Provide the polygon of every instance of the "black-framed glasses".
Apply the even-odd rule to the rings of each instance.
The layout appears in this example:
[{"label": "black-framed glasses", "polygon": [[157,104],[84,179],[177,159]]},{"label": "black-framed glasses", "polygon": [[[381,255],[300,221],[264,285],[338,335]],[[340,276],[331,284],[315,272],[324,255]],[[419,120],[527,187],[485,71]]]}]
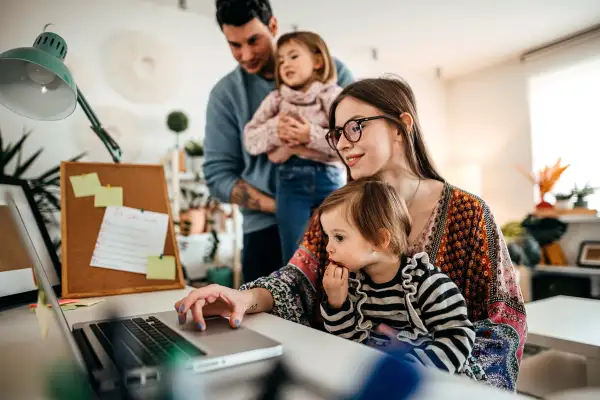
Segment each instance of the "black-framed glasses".
[{"label": "black-framed glasses", "polygon": [[362,125],[366,122],[379,119],[386,119],[398,123],[398,120],[386,115],[379,115],[377,116],[367,117],[348,120],[343,126],[342,128],[337,128],[329,130],[326,135],[326,139],[329,145],[332,149],[337,150],[337,146],[342,135],[351,143],[356,143],[361,139],[364,126]]}]

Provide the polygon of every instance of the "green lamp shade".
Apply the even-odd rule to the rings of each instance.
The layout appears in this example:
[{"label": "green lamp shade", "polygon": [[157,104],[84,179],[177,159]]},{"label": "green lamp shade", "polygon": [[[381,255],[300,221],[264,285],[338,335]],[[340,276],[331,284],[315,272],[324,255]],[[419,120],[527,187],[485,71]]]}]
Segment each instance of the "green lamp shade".
[{"label": "green lamp shade", "polygon": [[16,113],[31,119],[53,121],[63,119],[71,115],[75,110],[77,103],[77,88],[69,71],[63,62],[67,49],[65,41],[57,34],[47,32],[39,35],[32,47],[25,47],[12,49],[0,54],[0,104]]}]

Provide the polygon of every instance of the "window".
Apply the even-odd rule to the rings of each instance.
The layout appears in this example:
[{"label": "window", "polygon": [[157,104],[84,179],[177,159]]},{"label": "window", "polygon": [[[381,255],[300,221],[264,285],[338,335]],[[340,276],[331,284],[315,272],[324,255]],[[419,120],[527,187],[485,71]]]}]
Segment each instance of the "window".
[{"label": "window", "polygon": [[[548,165],[553,165],[560,157],[563,164],[570,164],[554,188],[553,192],[567,193],[576,185],[581,187],[588,183],[594,187],[600,187],[600,57],[564,68],[532,76],[529,81],[529,95],[533,167],[535,172]],[[594,194],[587,197],[589,208],[600,210],[600,188]],[[551,198],[546,200],[552,202]]]}]

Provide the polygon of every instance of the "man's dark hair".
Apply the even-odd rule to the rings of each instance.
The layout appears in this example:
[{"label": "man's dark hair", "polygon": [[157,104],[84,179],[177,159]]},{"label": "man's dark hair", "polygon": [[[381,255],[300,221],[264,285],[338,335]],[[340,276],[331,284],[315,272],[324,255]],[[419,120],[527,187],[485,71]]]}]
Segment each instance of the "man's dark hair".
[{"label": "man's dark hair", "polygon": [[272,16],[272,9],[269,0],[216,0],[216,16],[218,24],[222,28],[223,25],[232,25],[238,27],[244,25],[255,18],[259,19],[263,24],[268,25]]}]

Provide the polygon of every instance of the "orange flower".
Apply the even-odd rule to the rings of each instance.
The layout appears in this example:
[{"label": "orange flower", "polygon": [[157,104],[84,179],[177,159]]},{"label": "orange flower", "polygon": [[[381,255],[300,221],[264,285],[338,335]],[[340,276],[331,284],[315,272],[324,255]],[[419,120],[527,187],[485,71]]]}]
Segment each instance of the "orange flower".
[{"label": "orange flower", "polygon": [[547,166],[539,171],[537,177],[531,172],[526,171],[523,167],[518,166],[519,171],[525,175],[531,183],[539,187],[540,197],[543,199],[547,193],[550,193],[562,174],[570,165],[561,165],[561,160],[560,157],[552,167]]}]

